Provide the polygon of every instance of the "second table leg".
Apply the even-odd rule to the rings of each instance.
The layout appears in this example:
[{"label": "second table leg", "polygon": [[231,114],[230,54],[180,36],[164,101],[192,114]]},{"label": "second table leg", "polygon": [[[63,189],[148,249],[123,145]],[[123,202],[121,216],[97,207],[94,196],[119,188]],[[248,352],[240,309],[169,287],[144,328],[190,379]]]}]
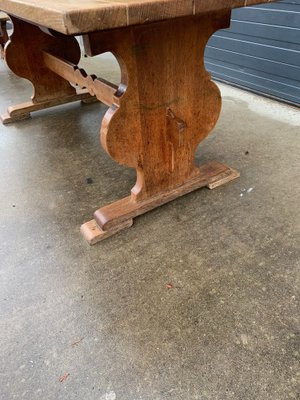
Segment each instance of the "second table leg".
[{"label": "second table leg", "polygon": [[41,31],[40,28],[18,19],[14,17],[10,17],[13,23],[14,29],[9,42],[5,50],[5,59],[8,66],[15,74],[30,81],[33,86],[33,94],[30,101],[9,107],[6,114],[2,115],[0,119],[5,124],[29,118],[31,112],[40,110],[58,105],[81,100],[87,100],[91,99],[90,94],[85,91],[78,92],[64,79],[60,77],[48,69],[43,60],[43,50],[53,51],[54,55],[57,51],[57,53],[76,64],[80,61],[80,48],[75,38],[61,35],[61,39],[50,35]]}]

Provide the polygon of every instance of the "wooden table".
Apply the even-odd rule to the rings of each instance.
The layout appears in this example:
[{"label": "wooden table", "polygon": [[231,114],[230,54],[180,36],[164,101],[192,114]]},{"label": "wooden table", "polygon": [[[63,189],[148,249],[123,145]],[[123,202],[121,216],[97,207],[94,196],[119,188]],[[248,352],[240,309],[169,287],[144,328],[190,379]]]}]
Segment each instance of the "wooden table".
[{"label": "wooden table", "polygon": [[[94,214],[94,219],[82,225],[81,231],[90,244],[94,243],[131,226],[135,217],[200,187],[214,188],[239,176],[236,171],[216,161],[199,168],[195,165],[194,156],[198,145],[215,127],[221,108],[221,97],[218,89],[204,68],[204,51],[207,41],[215,31],[229,27],[231,8],[267,2],[258,0],[147,0],[0,0],[0,8],[10,16],[14,25],[14,32],[6,49],[6,60],[9,67],[18,75],[31,81],[35,90],[31,102],[8,108],[8,113],[2,118],[5,123],[28,117],[31,111],[83,98],[92,95],[109,106],[102,122],[100,133],[102,145],[109,155],[118,162],[136,169],[137,180],[129,196],[97,210]],[[110,50],[115,55],[121,67],[121,83],[118,88],[113,84],[93,75],[89,76],[77,66],[80,58],[80,49],[74,35],[83,35],[85,51],[91,57]],[[76,92],[69,82],[87,90],[89,94]]]}]

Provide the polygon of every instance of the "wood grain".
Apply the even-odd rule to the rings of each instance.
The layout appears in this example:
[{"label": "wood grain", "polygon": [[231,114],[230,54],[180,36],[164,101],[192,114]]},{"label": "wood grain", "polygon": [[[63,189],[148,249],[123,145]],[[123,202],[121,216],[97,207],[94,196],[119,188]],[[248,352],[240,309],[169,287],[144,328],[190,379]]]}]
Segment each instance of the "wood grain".
[{"label": "wood grain", "polygon": [[204,67],[204,48],[209,37],[217,30],[228,26],[231,14],[226,11],[206,16],[190,17],[151,24],[92,34],[85,36],[86,51],[93,56],[109,49],[114,53],[121,65],[123,90],[118,91],[115,102],[103,118],[101,130],[101,142],[104,148],[111,157],[121,164],[135,168],[137,172],[137,181],[132,191],[132,196],[135,201],[141,201],[156,194],[180,185],[198,175],[199,171],[194,162],[194,154],[198,145],[212,130],[219,116],[221,105],[221,97],[218,88],[211,80]]},{"label": "wood grain", "polygon": [[83,1],[69,0],[0,0],[0,9],[12,15],[22,19],[30,21],[35,24],[47,27],[62,33],[69,34],[78,34],[127,26],[152,22],[167,19],[194,15],[249,5],[271,2],[277,0],[100,0],[87,0]]}]

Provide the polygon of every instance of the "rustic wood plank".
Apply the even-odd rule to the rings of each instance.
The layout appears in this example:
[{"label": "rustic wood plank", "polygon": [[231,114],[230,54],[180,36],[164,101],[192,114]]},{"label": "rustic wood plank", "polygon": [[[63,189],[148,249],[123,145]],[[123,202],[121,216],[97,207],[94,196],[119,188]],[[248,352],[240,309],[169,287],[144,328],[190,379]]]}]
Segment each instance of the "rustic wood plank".
[{"label": "rustic wood plank", "polygon": [[[261,3],[261,1],[257,0],[209,0],[209,6],[211,10],[216,11],[224,9],[230,9],[253,5]],[[207,12],[207,5],[205,1],[201,0],[194,0],[194,4],[195,14],[199,14],[202,13]],[[265,2],[263,3],[272,2],[272,0],[267,0],[262,2]]]},{"label": "rustic wood plank", "polygon": [[150,22],[166,19],[193,15],[205,12],[210,12],[224,9],[228,9],[262,3],[271,2],[276,0],[170,0],[89,0],[82,1],[70,0],[0,0],[0,9],[11,15],[30,21],[38,25],[44,26],[65,34],[78,34]]}]

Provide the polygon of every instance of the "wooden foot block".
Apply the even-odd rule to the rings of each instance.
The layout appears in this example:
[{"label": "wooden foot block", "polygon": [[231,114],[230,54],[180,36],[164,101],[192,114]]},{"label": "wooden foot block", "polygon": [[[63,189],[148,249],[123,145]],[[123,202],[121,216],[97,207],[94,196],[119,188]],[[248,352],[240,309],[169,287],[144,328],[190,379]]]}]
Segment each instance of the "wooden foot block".
[{"label": "wooden foot block", "polygon": [[89,244],[92,245],[109,237],[119,232],[132,226],[134,220],[130,219],[121,223],[120,225],[116,226],[110,230],[108,231],[104,231],[100,228],[95,220],[92,220],[88,222],[83,224],[80,229],[82,234]]},{"label": "wooden foot block", "polygon": [[30,113],[33,112],[68,103],[78,101],[89,101],[91,98],[93,101],[97,101],[86,91],[81,90],[76,94],[69,96],[58,98],[53,99],[41,102],[35,102],[31,101],[19,104],[19,105],[9,107],[7,111],[4,115],[0,116],[0,120],[1,120],[3,124],[7,124],[27,119],[31,117]]},{"label": "wooden foot block", "polygon": [[[13,107],[10,107],[6,113],[0,116],[0,121],[5,125],[11,123],[29,119],[31,118],[31,116],[30,112],[22,112],[18,110],[17,110],[16,114],[13,110],[11,114],[10,109],[12,108],[19,107],[17,106]],[[22,107],[30,104],[30,102],[26,103],[23,103],[19,105],[22,106]]]},{"label": "wooden foot block", "polygon": [[81,232],[89,243],[92,245],[122,230],[131,226],[135,217],[145,213],[155,208],[202,187],[207,187],[212,189],[239,177],[240,175],[237,171],[223,164],[213,161],[201,167],[197,176],[181,185],[170,190],[162,192],[157,195],[145,200],[138,202],[134,201],[131,196],[129,196],[97,210],[94,214],[94,219],[82,225]]},{"label": "wooden foot block", "polygon": [[232,168],[228,167],[228,169],[222,173],[219,174],[212,178],[211,182],[207,184],[207,187],[210,189],[214,189],[231,181],[240,177],[240,173],[236,170]]}]

